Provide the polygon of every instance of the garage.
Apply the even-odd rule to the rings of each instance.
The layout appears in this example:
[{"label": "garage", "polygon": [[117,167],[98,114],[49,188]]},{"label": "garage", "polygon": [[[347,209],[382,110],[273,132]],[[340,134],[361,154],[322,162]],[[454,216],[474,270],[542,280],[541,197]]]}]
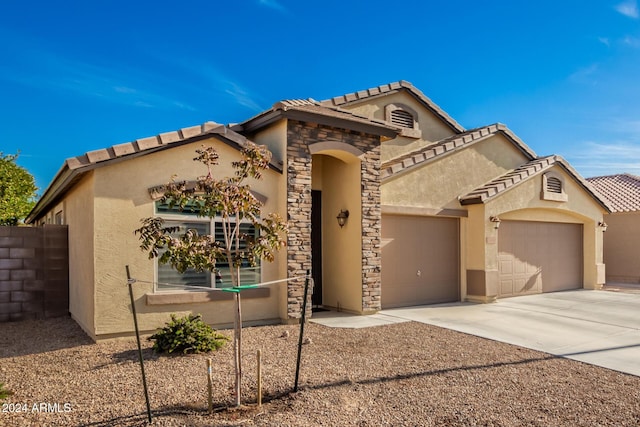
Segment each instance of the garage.
[{"label": "garage", "polygon": [[429,217],[395,215],[382,215],[382,283],[381,296],[382,308],[387,308],[459,301],[459,221],[455,218]]},{"label": "garage", "polygon": [[499,297],[504,297],[583,288],[583,232],[581,224],[517,221],[502,221],[498,234]]}]

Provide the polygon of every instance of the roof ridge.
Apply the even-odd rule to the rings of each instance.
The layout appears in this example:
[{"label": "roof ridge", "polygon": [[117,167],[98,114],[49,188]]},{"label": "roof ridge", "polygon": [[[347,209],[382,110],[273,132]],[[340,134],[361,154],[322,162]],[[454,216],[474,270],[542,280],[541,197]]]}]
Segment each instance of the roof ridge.
[{"label": "roof ridge", "polygon": [[320,101],[320,104],[324,106],[330,105],[337,106],[354,102],[381,95],[402,89],[406,89],[425,105],[429,109],[445,121],[451,128],[460,133],[465,131],[465,128],[461,125],[447,113],[410,82],[405,80],[398,81],[389,83],[366,89],[337,96],[326,100]]},{"label": "roof ridge", "polygon": [[273,105],[272,110],[276,110],[280,109],[284,111],[299,109],[303,109],[306,107],[313,107],[320,109],[328,110],[343,114],[362,120],[377,124],[381,124],[398,131],[402,128],[386,121],[370,117],[366,115],[362,114],[336,106],[326,105],[312,98],[307,99],[303,99],[283,100],[278,102]]},{"label": "roof ridge", "polygon": [[84,154],[66,159],[64,164],[71,170],[98,163],[164,146],[184,141],[194,137],[210,133],[219,133],[222,127],[226,136],[227,130],[232,131],[221,124],[210,121],[202,123],[202,124],[162,133],[147,137],[136,139],[132,141],[114,145],[109,147],[85,152]]},{"label": "roof ridge", "polygon": [[463,205],[482,203],[523,182],[529,178],[547,169],[555,164],[558,159],[556,155],[549,155],[531,160],[489,181],[483,185],[458,198],[459,202]]},{"label": "roof ridge", "polygon": [[455,151],[470,144],[484,139],[492,135],[501,130],[499,124],[494,124],[479,128],[473,129],[463,133],[454,135],[415,150],[384,162],[381,166],[381,177],[384,179],[396,174],[409,168],[441,156]]},{"label": "roof ridge", "polygon": [[624,172],[622,173],[607,175],[603,175],[586,178],[586,179],[590,181],[593,180],[611,178],[622,177],[626,177],[630,178],[634,180],[640,181],[640,176],[628,172]]}]

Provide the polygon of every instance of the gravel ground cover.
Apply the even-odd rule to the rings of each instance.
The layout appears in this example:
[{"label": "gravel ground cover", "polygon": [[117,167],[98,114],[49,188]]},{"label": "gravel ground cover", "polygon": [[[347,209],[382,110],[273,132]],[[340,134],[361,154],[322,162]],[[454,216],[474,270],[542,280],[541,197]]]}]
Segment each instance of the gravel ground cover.
[{"label": "gravel ground cover", "polygon": [[[293,394],[298,335],[298,326],[284,325],[245,328],[243,334],[243,407],[232,408],[233,371],[231,343],[213,354],[166,357],[153,354],[150,342],[143,341],[145,362],[154,425],[163,426],[599,426],[640,426],[640,378],[577,362],[428,325],[410,322],[362,329],[336,329],[307,323],[304,334],[312,340],[304,346],[299,391]],[[0,426],[137,426],[146,424],[146,409],[134,337],[94,344],[70,318],[0,324],[0,379],[14,394],[2,403]],[[256,406],[256,351],[263,351],[263,406]],[[213,359],[215,413],[207,414],[207,358]],[[220,331],[231,336],[233,331]]]}]

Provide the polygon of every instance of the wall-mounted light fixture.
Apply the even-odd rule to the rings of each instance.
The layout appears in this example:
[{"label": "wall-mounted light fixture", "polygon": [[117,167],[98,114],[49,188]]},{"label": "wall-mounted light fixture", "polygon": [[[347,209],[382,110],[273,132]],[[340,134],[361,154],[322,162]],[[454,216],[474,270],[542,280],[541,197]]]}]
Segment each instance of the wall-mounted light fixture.
[{"label": "wall-mounted light fixture", "polygon": [[606,232],[608,225],[603,221],[599,221],[598,223],[598,227],[604,232]]},{"label": "wall-mounted light fixture", "polygon": [[337,218],[338,223],[341,228],[345,225],[349,216],[349,211],[347,210],[341,210],[337,216],[336,218]]},{"label": "wall-mounted light fixture", "polygon": [[501,226],[500,225],[501,221],[499,217],[495,216],[491,216],[489,220],[490,220],[490,222],[494,224],[494,228],[497,229]]}]

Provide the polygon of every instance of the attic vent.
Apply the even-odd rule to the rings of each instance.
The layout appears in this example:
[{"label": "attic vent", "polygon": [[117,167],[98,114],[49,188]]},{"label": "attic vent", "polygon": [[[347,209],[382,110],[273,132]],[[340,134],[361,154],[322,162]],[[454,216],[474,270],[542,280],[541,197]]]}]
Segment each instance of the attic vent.
[{"label": "attic vent", "polygon": [[399,126],[405,128],[414,128],[414,119],[413,115],[409,112],[401,109],[391,111],[391,123]]},{"label": "attic vent", "polygon": [[547,180],[547,189],[546,189],[548,192],[561,194],[562,192],[562,183],[559,178],[553,177],[549,177]]},{"label": "attic vent", "polygon": [[542,192],[541,197],[543,200],[547,200],[559,202],[564,202],[568,201],[568,196],[565,191],[564,184],[564,179],[558,174],[552,171],[545,173],[542,177]]}]

